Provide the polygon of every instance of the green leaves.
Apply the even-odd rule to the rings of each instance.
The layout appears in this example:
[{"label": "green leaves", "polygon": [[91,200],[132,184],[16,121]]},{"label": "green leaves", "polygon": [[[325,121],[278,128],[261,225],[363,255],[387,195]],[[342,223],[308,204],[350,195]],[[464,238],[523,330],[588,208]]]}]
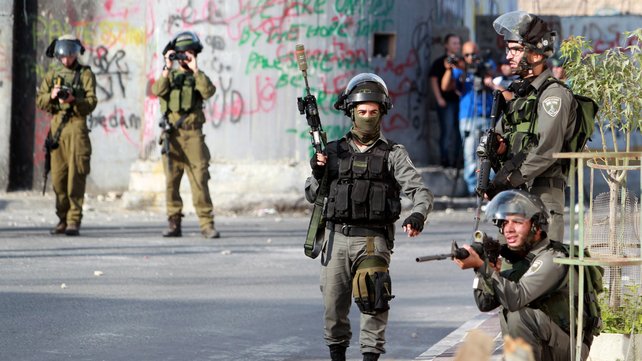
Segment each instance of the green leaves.
[{"label": "green leaves", "polygon": [[[642,27],[632,32],[626,33],[628,46],[609,49],[602,53],[595,53],[590,42],[581,36],[572,36],[563,42],[560,50],[565,60],[564,66],[574,92],[588,96],[595,100],[600,107],[597,117],[600,134],[604,137],[605,130],[610,130],[614,135],[621,131],[628,135],[642,128],[642,54],[641,47]],[[627,136],[626,148],[629,148],[629,136]],[[603,151],[607,150],[603,139]],[[616,143],[614,151],[619,151]]]}]

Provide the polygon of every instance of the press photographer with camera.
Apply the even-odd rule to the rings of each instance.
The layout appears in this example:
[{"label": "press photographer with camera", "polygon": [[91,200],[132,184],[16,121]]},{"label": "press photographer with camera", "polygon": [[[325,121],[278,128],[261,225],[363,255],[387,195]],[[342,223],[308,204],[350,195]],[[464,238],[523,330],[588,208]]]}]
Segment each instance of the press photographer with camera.
[{"label": "press photographer with camera", "polygon": [[[203,102],[215,94],[216,89],[207,75],[198,68],[197,55],[204,49],[197,34],[191,31],[183,31],[175,36],[166,46],[163,51],[165,65],[160,76],[152,86],[152,93],[158,97],[163,118],[161,125],[163,132],[161,137],[163,162],[166,179],[166,207],[168,218],[168,228],[162,233],[164,237],[182,237],[181,223],[183,203],[179,192],[182,176],[186,171],[191,187],[193,204],[198,217],[202,236],[206,238],[219,238],[220,236],[214,225],[213,207],[208,184],[210,177],[209,171],[210,151],[205,143],[202,127],[206,120],[203,111]],[[174,61],[178,66],[174,68]]]},{"label": "press photographer with camera", "polygon": [[36,104],[38,108],[52,115],[51,126],[45,141],[45,165],[44,180],[46,189],[47,173],[51,170],[53,187],[56,197],[56,213],[60,222],[49,232],[53,235],[65,234],[69,236],[79,235],[86,182],[86,178],[90,171],[90,159],[92,150],[86,118],[95,108],[97,104],[95,76],[89,66],[81,65],[77,58],[84,53],[85,49],[79,40],[73,35],[64,35],[52,41],[46,51],[46,55],[51,58],[55,57],[58,61],[51,65],[50,69],[45,75],[37,93]]},{"label": "press photographer with camera", "polygon": [[461,148],[461,140],[459,136],[458,123],[459,95],[453,90],[442,91],[440,84],[446,72],[448,72],[462,60],[459,54],[461,50],[461,40],[456,34],[447,34],[444,39],[444,44],[445,54],[434,61],[429,74],[429,79],[432,93],[436,102],[436,111],[438,116],[440,127],[440,149],[441,165],[446,168],[453,168],[458,166],[460,156],[461,152],[453,151]]},{"label": "press photographer with camera", "polygon": [[476,150],[482,133],[491,126],[490,117],[493,99],[492,92],[498,87],[491,81],[494,70],[492,62],[483,60],[480,56],[476,43],[469,41],[463,44],[464,68],[452,67],[452,71],[447,71],[442,79],[441,86],[442,91],[456,91],[460,94],[459,107],[459,130],[463,145],[464,166],[463,171],[463,177],[466,183],[469,195],[475,195],[477,183],[477,159]]}]

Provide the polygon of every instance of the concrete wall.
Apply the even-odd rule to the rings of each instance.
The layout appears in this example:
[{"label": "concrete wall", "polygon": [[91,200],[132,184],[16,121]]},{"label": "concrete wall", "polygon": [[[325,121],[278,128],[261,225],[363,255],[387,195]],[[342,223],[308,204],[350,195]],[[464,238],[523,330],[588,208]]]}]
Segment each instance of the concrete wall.
[{"label": "concrete wall", "polygon": [[13,6],[12,2],[2,2],[0,5],[0,190],[6,190],[9,183],[10,138],[11,134],[11,109],[12,75],[11,71],[12,67],[13,41]]},{"label": "concrete wall", "polygon": [[[19,80],[33,78],[18,94],[23,104],[33,104],[34,90],[54,60],[44,57],[44,51],[52,40],[66,33],[76,33],[88,49],[80,61],[91,66],[97,77],[98,106],[88,121],[93,146],[92,169],[88,182],[89,191],[121,191],[128,188],[133,164],[141,161],[158,162],[159,102],[149,91],[163,64],[159,53],[173,36],[183,30],[195,30],[206,47],[199,57],[199,67],[208,74],[218,89],[216,95],[205,103],[205,111],[208,121],[203,130],[215,164],[229,162],[259,163],[263,162],[306,163],[311,152],[307,123],[296,107],[296,97],[303,95],[303,81],[294,58],[295,44],[304,43],[307,52],[311,90],[318,99],[323,124],[331,140],[340,136],[350,127],[350,121],[332,109],[332,105],[352,75],[366,71],[379,73],[388,84],[395,107],[384,122],[383,128],[389,138],[404,143],[418,166],[438,163],[437,143],[438,127],[434,113],[430,111],[427,75],[432,60],[443,52],[439,43],[446,31],[464,32],[471,27],[469,10],[498,13],[514,9],[515,2],[460,0],[455,1],[389,0],[222,1],[206,0],[175,1],[147,0],[94,1],[81,0],[63,3],[25,0],[25,18],[24,33],[34,37],[29,43],[35,53],[28,59],[21,53]],[[40,187],[44,156],[41,145],[49,127],[49,114],[36,110],[34,114],[14,113],[14,124],[24,124],[32,140],[20,135],[29,145],[18,150],[33,158],[23,176],[34,179],[24,186]],[[388,57],[376,56],[375,48],[380,38],[390,38],[391,51]],[[9,157],[0,150],[0,162]],[[10,15],[12,5],[4,3]],[[6,83],[12,76],[2,77]],[[17,100],[14,88],[14,109]]]}]

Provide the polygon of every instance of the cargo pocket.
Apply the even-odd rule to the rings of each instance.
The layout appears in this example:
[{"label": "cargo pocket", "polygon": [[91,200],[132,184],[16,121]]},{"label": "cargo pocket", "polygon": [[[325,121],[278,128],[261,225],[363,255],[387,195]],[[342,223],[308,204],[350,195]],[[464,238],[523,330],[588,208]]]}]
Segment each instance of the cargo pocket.
[{"label": "cargo pocket", "polygon": [[90,172],[90,162],[92,150],[91,143],[87,132],[83,131],[77,138],[75,156],[75,161],[76,173],[80,175],[88,175]]}]

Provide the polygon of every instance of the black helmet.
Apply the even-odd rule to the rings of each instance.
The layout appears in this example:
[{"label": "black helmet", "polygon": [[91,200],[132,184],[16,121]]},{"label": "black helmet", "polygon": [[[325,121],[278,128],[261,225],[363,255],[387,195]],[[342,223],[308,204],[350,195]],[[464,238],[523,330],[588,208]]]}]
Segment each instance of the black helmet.
[{"label": "black helmet", "polygon": [[188,50],[192,50],[196,54],[201,53],[203,46],[199,38],[195,32],[191,31],[185,31],[178,34],[167,44],[162,53],[164,56],[169,50],[173,50],[177,52],[183,52]]},{"label": "black helmet", "polygon": [[554,53],[556,37],[556,33],[550,29],[547,23],[537,16],[523,11],[513,11],[500,16],[493,22],[493,26],[496,32],[503,37],[506,42],[517,42],[536,52],[540,53],[548,57]]},{"label": "black helmet", "polygon": [[498,193],[488,204],[485,213],[486,219],[490,220],[500,228],[508,215],[520,215],[533,221],[533,225],[545,232],[548,230],[548,223],[549,213],[539,197],[522,190],[509,190]]},{"label": "black helmet", "polygon": [[46,55],[51,58],[55,57],[59,59],[65,56],[76,56],[84,54],[85,49],[81,43],[75,35],[67,34],[53,40],[46,50]]},{"label": "black helmet", "polygon": [[361,73],[352,78],[334,105],[335,109],[343,111],[347,116],[351,116],[351,111],[357,103],[366,102],[375,102],[381,104],[381,113],[386,114],[388,110],[393,108],[385,82],[378,75],[371,73]]}]

